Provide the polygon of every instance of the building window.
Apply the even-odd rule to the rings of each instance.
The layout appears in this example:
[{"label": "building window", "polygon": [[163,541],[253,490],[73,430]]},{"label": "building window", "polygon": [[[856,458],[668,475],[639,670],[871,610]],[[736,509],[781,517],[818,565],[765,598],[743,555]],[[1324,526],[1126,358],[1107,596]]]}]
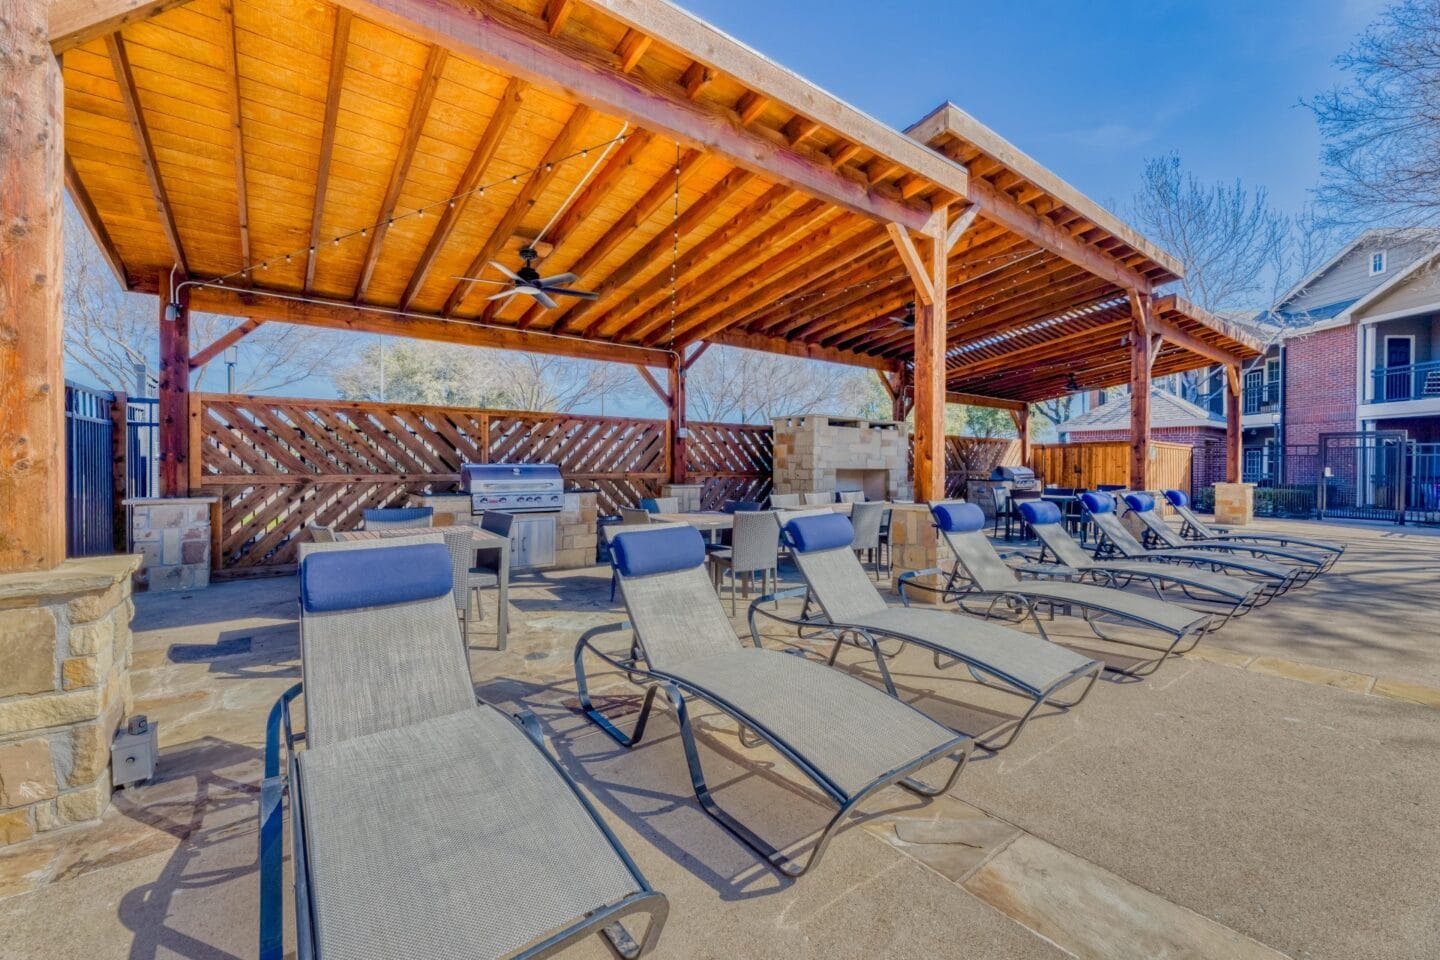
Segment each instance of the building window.
[{"label": "building window", "polygon": [[1384,273],[1386,269],[1386,251],[1377,251],[1372,253],[1370,261],[1370,268],[1369,272],[1372,276]]}]

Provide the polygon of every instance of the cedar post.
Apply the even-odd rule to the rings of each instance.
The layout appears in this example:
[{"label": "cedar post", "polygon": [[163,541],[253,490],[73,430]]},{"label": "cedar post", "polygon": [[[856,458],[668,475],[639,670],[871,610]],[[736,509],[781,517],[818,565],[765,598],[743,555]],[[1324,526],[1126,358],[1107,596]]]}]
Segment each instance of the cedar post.
[{"label": "cedar post", "polygon": [[159,351],[158,406],[160,461],[159,479],[161,497],[179,497],[189,495],[189,443],[190,439],[189,406],[190,373],[189,308],[188,288],[179,292],[175,319],[167,319],[166,291],[169,283],[169,275],[162,275],[158,285],[162,292],[159,314]]},{"label": "cedar post", "polygon": [[1022,409],[1011,411],[1012,418],[1015,424],[1019,440],[1019,452],[1022,465],[1030,466],[1032,447],[1029,428],[1029,410],[1028,405]]},{"label": "cedar post", "polygon": [[1130,384],[1131,394],[1131,449],[1129,479],[1130,488],[1138,491],[1148,489],[1149,456],[1151,439],[1150,410],[1151,368],[1152,358],[1149,324],[1151,301],[1147,295],[1132,293],[1130,297],[1131,311],[1131,323],[1129,337],[1131,368]]},{"label": "cedar post", "polygon": [[669,397],[667,405],[667,423],[670,442],[670,481],[673,485],[686,483],[686,438],[687,428],[685,374],[684,357],[679,353],[674,353],[669,357],[667,385]]},{"label": "cedar post", "polygon": [[911,387],[909,381],[909,369],[902,364],[897,368],[894,383],[894,390],[892,394],[892,419],[896,421],[904,421],[909,412],[909,406],[911,395]]},{"label": "cedar post", "polygon": [[922,503],[943,498],[945,489],[944,424],[946,389],[945,357],[948,322],[946,302],[948,251],[945,239],[946,207],[939,207],[933,215],[933,222],[940,226],[925,242],[923,254],[915,245],[905,227],[895,223],[887,224],[887,230],[915,286],[917,305],[914,333],[914,360],[913,381],[914,407],[913,462],[916,501]]},{"label": "cedar post", "polygon": [[1243,427],[1240,379],[1238,366],[1226,365],[1227,393],[1226,416],[1226,483],[1240,483],[1242,478],[1242,445]]},{"label": "cedar post", "polygon": [[6,95],[0,115],[0,230],[5,238],[0,243],[0,573],[55,569],[66,558],[65,495],[62,281],[63,86],[59,65],[49,45],[49,2],[45,0],[6,0],[6,10],[0,17],[0,88]]}]

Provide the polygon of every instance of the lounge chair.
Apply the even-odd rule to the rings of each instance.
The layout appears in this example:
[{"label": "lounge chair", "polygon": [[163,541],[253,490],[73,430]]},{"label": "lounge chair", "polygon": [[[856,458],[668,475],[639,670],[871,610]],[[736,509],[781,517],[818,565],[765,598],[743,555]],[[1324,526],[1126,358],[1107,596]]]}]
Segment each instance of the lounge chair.
[{"label": "lounge chair", "polygon": [[1329,569],[1346,549],[1344,545],[1331,542],[1275,533],[1254,533],[1210,526],[1198,517],[1190,508],[1190,498],[1181,490],[1165,490],[1163,495],[1183,521],[1181,536],[1196,541],[1237,541],[1278,544],[1283,547],[1292,545],[1329,555],[1325,569]]},{"label": "lounge chair", "polygon": [[[1016,605],[1033,620],[1043,638],[1049,639],[1036,607],[1080,607],[1089,629],[1102,639],[1124,643],[1160,653],[1160,657],[1143,660],[1130,667],[1106,666],[1114,672],[1136,677],[1151,674],[1173,653],[1182,653],[1192,648],[1207,631],[1212,616],[1177,604],[1120,590],[1080,583],[1023,580],[1005,562],[985,534],[985,516],[977,505],[961,502],[931,503],[932,517],[957,560],[942,586],[933,588],[917,581],[919,577],[947,574],[938,568],[908,572],[900,577],[900,597],[909,605],[909,590],[918,589],[936,592],[944,599],[953,600],[965,611],[991,617],[1000,601]],[[1111,616],[1171,637],[1166,647],[1158,649],[1106,634],[1098,624],[1098,616]],[[964,603],[969,598],[991,598],[983,612],[970,610]]]},{"label": "lounge chair", "polygon": [[1115,553],[1128,560],[1156,560],[1209,568],[1213,571],[1246,575],[1260,580],[1272,597],[1283,593],[1296,583],[1300,570],[1296,567],[1249,556],[1243,557],[1212,551],[1184,549],[1151,550],[1143,546],[1120,521],[1116,513],[1116,502],[1109,493],[1095,492],[1080,495],[1083,509],[1097,530],[1096,558]]},{"label": "lounge chair", "polygon": [[[667,901],[648,884],[607,827],[546,749],[534,716],[509,717],[477,700],[460,648],[449,554],[437,535],[430,542],[385,542],[303,552],[300,573],[304,732],[294,733],[290,711],[302,685],[287,690],[270,713],[260,816],[261,909],[259,957],[275,960],[283,953],[283,792],[289,791],[299,958],[546,957],[591,935],[601,934],[620,957],[639,958],[653,949],[667,915]],[[642,914],[650,920],[638,943],[621,924]],[[282,728],[287,773],[281,773]]]},{"label": "lounge chair", "polygon": [[[787,876],[798,877],[819,862],[831,838],[858,805],[880,789],[896,783],[922,796],[936,796],[950,788],[967,762],[974,743],[861,680],[797,656],[741,644],[704,570],[705,548],[700,532],[689,526],[667,525],[620,534],[612,543],[629,621],[588,630],[577,642],[574,658],[580,703],[586,715],[619,744],[628,748],[640,742],[656,693],[662,693],[676,713],[693,788],[702,808],[730,833]],[[706,784],[687,706],[688,697],[699,698],[734,718],[740,724],[742,745],[749,730],[791,763],[839,808],[820,833],[808,857],[800,861],[774,847],[719,807]],[[584,666],[587,651],[638,682],[651,681],[631,734],[623,732],[592,703]],[[938,787],[913,779],[912,774],[948,756],[955,764]],[[597,647],[596,638],[614,631],[633,631],[628,654],[609,653]]]},{"label": "lounge chair", "polygon": [[1242,555],[1293,565],[1300,571],[1299,584],[1307,583],[1325,569],[1330,555],[1236,541],[1187,541],[1169,526],[1159,514],[1154,497],[1147,493],[1129,493],[1124,498],[1129,510],[1145,530],[1145,543],[1152,548],[1200,550]]},{"label": "lounge chair", "polygon": [[1272,599],[1261,584],[1251,579],[1229,576],[1166,562],[1111,560],[1098,560],[1074,540],[1064,525],[1065,516],[1056,504],[1045,501],[1031,501],[1020,506],[1021,514],[1043,546],[1038,560],[1043,563],[1050,559],[1076,573],[1080,578],[1089,577],[1102,586],[1124,587],[1134,580],[1142,580],[1151,585],[1159,598],[1164,599],[1161,591],[1172,586],[1179,587],[1190,600],[1218,604],[1224,611],[1222,616],[1211,621],[1210,633],[1217,630],[1232,618],[1243,614]]},{"label": "lounge chair", "polygon": [[[802,629],[819,627],[836,639],[828,661],[833,665],[843,643],[851,637],[872,653],[888,693],[897,694],[878,641],[891,638],[931,651],[937,670],[945,660],[963,663],[978,682],[995,685],[1030,699],[1031,705],[1018,720],[979,743],[988,750],[1000,750],[1012,742],[1043,703],[1064,709],[1080,704],[1104,669],[1104,664],[1029,634],[948,611],[888,606],[853,551],[853,526],[844,515],[833,514],[793,519],[784,528],[798,568],[807,585],[757,599],[750,607],[749,626],[756,646],[760,644],[757,615],[791,624]],[[807,596],[806,610],[796,619],[760,609],[766,600]],[[1055,696],[1062,690],[1083,680],[1081,694],[1063,702]],[[818,605],[819,615],[809,615],[810,598]]]}]

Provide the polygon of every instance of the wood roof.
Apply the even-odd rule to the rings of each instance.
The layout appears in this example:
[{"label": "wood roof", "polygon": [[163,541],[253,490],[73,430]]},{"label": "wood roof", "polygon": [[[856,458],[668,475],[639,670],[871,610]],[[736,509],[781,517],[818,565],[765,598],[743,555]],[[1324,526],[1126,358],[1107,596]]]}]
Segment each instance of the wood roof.
[{"label": "wood roof", "polygon": [[[219,313],[645,363],[703,339],[893,371],[913,355],[913,332],[891,318],[915,293],[884,224],[898,221],[914,232],[959,231],[950,264],[950,389],[1025,401],[1065,391],[1056,363],[1067,358],[1087,387],[1123,381],[1118,329],[1127,291],[1149,292],[1180,273],[1174,260],[950,104],[902,135],[675,7],[644,0],[55,0],[51,39],[64,56],[67,185],[122,285],[164,293],[172,266],[225,284],[190,288],[192,307]],[[542,273],[576,272],[600,297],[544,312],[525,297],[489,302],[489,287],[456,279],[480,274],[492,258],[512,265],[543,230]],[[1188,305],[1171,305],[1170,322],[1199,343],[1245,356],[1245,338]],[[1213,361],[1178,342],[1160,351],[1156,374]],[[932,219],[948,203],[949,224]]]}]

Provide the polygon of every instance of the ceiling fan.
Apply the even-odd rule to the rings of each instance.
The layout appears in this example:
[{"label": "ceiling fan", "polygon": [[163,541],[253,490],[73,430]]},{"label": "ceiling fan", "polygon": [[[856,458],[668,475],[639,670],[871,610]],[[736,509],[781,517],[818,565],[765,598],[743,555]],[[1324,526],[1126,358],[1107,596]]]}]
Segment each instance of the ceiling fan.
[{"label": "ceiling fan", "polygon": [[598,293],[563,286],[579,279],[577,275],[569,272],[542,278],[532,264],[540,255],[533,247],[526,246],[519,251],[524,264],[516,273],[497,261],[490,261],[490,265],[509,279],[502,281],[476,277],[454,277],[458,280],[504,286],[508,288],[490,296],[488,300],[500,300],[523,294],[531,297],[548,309],[555,309],[559,306],[551,294],[589,300],[598,299]]},{"label": "ceiling fan", "polygon": [[884,319],[906,328],[913,328],[915,325],[915,301],[909,301],[903,306],[899,312],[890,315]]}]

